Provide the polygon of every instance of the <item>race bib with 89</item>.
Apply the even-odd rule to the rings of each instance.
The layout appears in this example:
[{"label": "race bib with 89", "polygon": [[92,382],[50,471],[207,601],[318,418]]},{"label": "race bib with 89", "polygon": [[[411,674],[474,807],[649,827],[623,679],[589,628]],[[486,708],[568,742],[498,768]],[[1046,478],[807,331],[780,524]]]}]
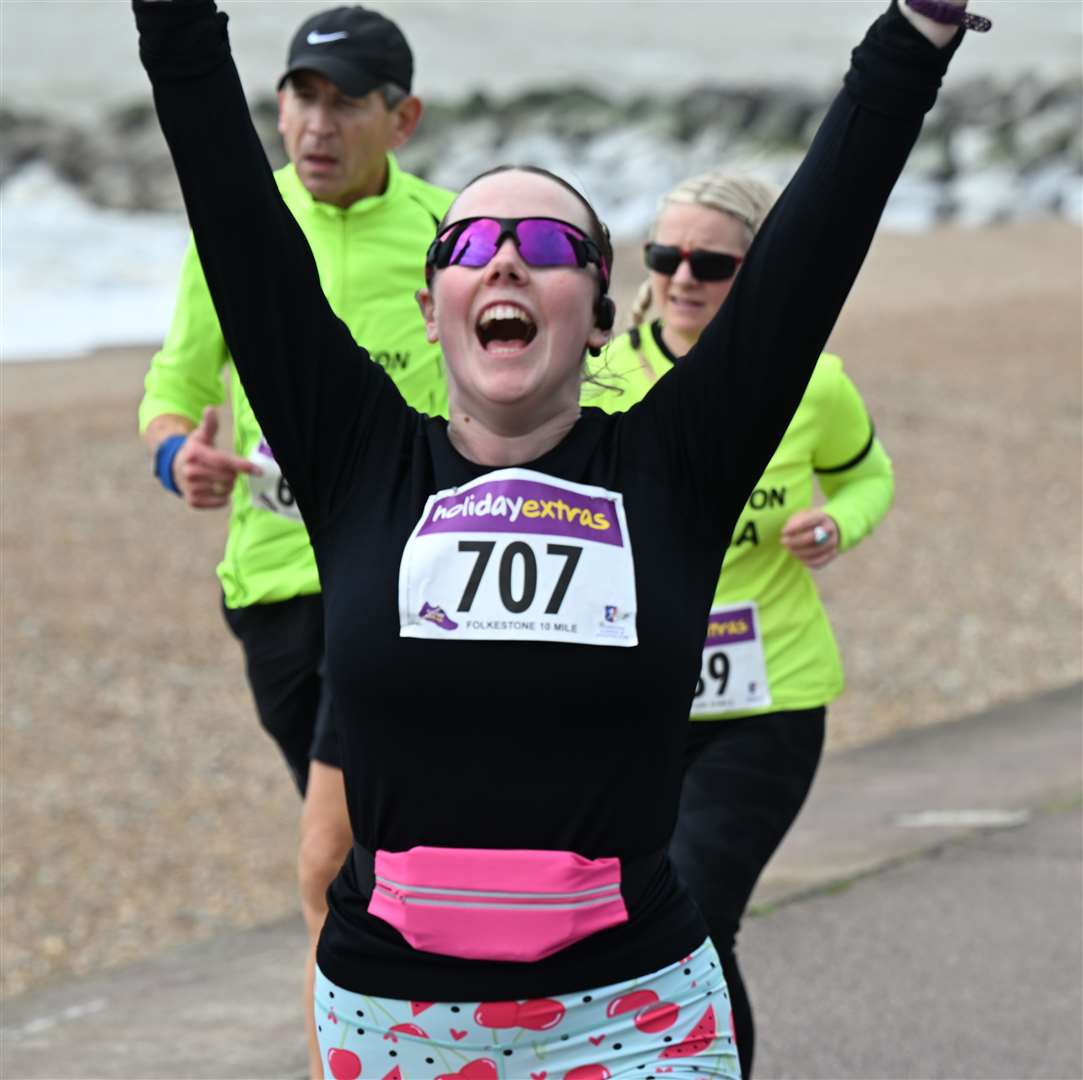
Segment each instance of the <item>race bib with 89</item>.
[{"label": "race bib with 89", "polygon": [[762,641],[759,628],[758,609],[755,602],[747,601],[730,607],[713,609],[710,614],[702,657],[701,670],[690,712],[691,717],[708,716],[769,706],[772,700],[767,681]]},{"label": "race bib with 89", "polygon": [[548,641],[628,647],[637,645],[634,567],[621,495],[603,488],[571,483],[523,468],[500,469],[468,484],[431,495],[402,555],[399,582],[400,636],[444,640]]}]

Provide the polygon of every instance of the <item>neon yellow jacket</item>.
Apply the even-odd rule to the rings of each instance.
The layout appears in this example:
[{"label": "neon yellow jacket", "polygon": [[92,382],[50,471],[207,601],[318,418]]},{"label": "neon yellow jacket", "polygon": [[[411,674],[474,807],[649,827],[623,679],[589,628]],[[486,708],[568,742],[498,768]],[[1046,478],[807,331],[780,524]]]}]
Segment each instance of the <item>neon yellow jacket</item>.
[{"label": "neon yellow jacket", "polygon": [[[275,173],[281,195],[308,238],[329,303],[351,332],[388,371],[411,406],[430,415],[447,415],[446,383],[438,346],[428,344],[414,295],[424,284],[424,254],[454,195],[402,171],[392,155],[388,155],[388,183],[383,195],[360,200],[345,210],[313,199],[289,164]],[[231,361],[192,242],[183,261],[175,311],[166,340],[151,362],[139,411],[140,431],[160,414],[179,414],[198,424],[205,406],[225,403],[223,368]],[[304,525],[253,504],[247,479],[239,477],[234,489],[225,554],[217,570],[229,608],[287,599],[321,590],[313,554]],[[261,440],[258,424],[235,371],[230,378],[235,452],[246,457]],[[319,356],[297,358],[299,362],[318,364]]]},{"label": "neon yellow jacket", "polygon": [[[811,574],[778,540],[783,526],[796,511],[812,506],[814,474],[827,499],[822,508],[839,526],[841,551],[849,549],[870,533],[887,512],[894,491],[891,461],[876,438],[864,404],[837,356],[823,353],[790,426],[739,518],[715,593],[714,608],[752,600],[758,604],[771,706],[728,713],[725,718],[826,705],[843,691],[844,680],[837,645]],[[611,412],[624,410],[644,396],[654,382],[672,368],[673,359],[662,343],[658,321],[640,331],[624,334],[611,343],[593,370],[609,389],[586,383],[581,402]]]}]

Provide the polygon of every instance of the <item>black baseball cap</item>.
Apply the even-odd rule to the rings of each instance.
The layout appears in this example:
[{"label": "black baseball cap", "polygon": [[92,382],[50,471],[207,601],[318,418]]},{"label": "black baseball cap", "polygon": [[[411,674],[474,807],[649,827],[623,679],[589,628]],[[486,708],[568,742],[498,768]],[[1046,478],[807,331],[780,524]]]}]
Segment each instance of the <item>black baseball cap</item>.
[{"label": "black baseball cap", "polygon": [[398,26],[383,15],[360,6],[333,8],[317,14],[302,24],[290,43],[286,71],[277,84],[280,90],[291,74],[304,70],[311,70],[327,78],[344,93],[352,97],[362,97],[385,83],[392,83],[409,93],[412,84],[413,58],[409,45]]}]

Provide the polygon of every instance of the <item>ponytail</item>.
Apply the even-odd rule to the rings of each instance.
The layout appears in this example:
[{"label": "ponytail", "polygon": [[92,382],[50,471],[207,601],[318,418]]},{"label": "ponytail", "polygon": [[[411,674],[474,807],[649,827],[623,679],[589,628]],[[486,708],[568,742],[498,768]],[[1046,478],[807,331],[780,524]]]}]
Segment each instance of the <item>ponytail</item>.
[{"label": "ponytail", "polygon": [[633,328],[641,325],[652,304],[652,291],[649,279],[643,282],[639,288],[632,306],[630,317],[629,327]]}]

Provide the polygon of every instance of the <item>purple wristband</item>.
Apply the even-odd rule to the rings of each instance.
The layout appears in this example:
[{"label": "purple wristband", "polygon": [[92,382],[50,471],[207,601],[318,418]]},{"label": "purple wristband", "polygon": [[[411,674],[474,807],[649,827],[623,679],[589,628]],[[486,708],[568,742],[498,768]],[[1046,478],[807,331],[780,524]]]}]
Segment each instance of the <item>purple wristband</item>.
[{"label": "purple wristband", "polygon": [[957,25],[978,32],[987,32],[992,26],[991,20],[983,16],[969,13],[963,8],[949,3],[944,0],[905,0],[906,5],[916,12],[940,24]]}]

